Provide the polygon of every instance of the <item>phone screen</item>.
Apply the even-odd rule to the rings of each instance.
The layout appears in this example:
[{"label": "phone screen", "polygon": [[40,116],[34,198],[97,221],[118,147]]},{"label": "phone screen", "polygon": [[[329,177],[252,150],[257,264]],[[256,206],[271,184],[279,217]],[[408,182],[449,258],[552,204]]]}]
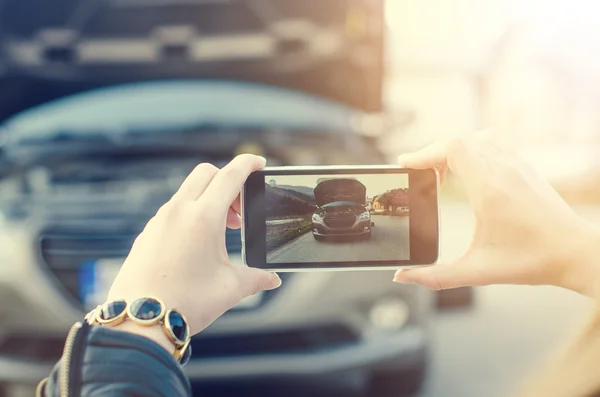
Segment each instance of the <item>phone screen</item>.
[{"label": "phone screen", "polygon": [[[246,261],[249,265],[273,269],[337,268],[341,267],[390,266],[413,263],[422,264],[437,256],[437,179],[433,170],[415,171],[399,169],[366,169],[346,170],[340,169],[296,171],[281,169],[273,170],[266,169],[255,174],[249,179],[244,192],[244,233]],[[423,249],[430,251],[427,255],[423,255]]]}]

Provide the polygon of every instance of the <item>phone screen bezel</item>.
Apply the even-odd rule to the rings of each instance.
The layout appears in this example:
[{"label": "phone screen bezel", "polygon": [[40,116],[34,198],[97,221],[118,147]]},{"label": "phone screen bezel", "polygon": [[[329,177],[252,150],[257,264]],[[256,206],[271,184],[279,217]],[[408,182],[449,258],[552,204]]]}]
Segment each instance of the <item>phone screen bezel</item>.
[{"label": "phone screen bezel", "polygon": [[[391,167],[347,167],[341,168],[319,167],[304,169],[284,168],[264,169],[251,174],[243,188],[243,257],[248,266],[271,270],[298,270],[348,268],[390,268],[432,264],[437,261],[439,252],[438,178],[436,171],[431,169],[419,170]],[[267,263],[266,256],[265,187],[265,177],[281,175],[338,175],[341,174],[409,174],[409,226],[410,258],[405,260],[331,262]]]}]

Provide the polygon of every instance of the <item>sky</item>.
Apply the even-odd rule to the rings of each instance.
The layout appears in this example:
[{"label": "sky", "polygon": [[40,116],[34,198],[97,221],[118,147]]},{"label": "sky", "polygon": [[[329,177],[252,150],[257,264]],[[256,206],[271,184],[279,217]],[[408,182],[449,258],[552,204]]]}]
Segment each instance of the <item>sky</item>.
[{"label": "sky", "polygon": [[392,189],[408,187],[408,174],[364,174],[360,175],[354,174],[340,175],[298,175],[276,176],[265,176],[265,182],[267,183],[271,180],[275,180],[278,185],[286,185],[315,187],[318,179],[323,178],[342,177],[351,177],[357,179],[367,187],[367,196],[370,197]]}]

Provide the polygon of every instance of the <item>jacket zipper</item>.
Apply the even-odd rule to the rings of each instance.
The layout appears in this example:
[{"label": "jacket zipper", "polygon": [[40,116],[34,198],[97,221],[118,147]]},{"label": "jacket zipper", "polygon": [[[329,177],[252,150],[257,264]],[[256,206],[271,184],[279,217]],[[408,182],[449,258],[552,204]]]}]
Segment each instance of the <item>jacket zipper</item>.
[{"label": "jacket zipper", "polygon": [[90,326],[87,322],[78,322],[71,328],[67,336],[63,352],[61,367],[60,382],[60,396],[65,397],[78,396],[74,394],[76,386],[73,371],[78,369],[76,364],[81,364],[80,362],[83,355],[83,346]]}]

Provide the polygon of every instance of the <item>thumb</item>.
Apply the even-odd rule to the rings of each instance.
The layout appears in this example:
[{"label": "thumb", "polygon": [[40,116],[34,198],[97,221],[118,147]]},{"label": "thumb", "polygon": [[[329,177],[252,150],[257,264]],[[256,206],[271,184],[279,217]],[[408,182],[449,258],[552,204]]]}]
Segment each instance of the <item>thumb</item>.
[{"label": "thumb", "polygon": [[448,167],[447,161],[446,142],[441,142],[441,141],[432,144],[416,152],[402,154],[397,158],[397,162],[402,168],[423,169],[433,168],[438,171],[440,183],[444,183]]},{"label": "thumb", "polygon": [[278,288],[281,284],[281,280],[277,274],[260,269],[248,267],[241,267],[237,269],[240,284],[241,294],[245,297],[257,294],[259,292],[265,290],[270,290]]},{"label": "thumb", "polygon": [[433,168],[442,169],[446,168],[447,164],[447,149],[448,141],[444,140],[439,140],[421,149],[414,152],[411,152],[400,155],[397,159],[397,163],[401,166],[406,168],[421,169]]},{"label": "thumb", "polygon": [[478,277],[477,272],[473,271],[472,261],[468,257],[464,257],[456,261],[448,264],[438,264],[426,267],[411,269],[401,269],[396,272],[393,281],[399,283],[410,283],[424,286],[434,290],[441,290],[457,288],[467,286],[472,286],[481,285],[481,281]]}]

